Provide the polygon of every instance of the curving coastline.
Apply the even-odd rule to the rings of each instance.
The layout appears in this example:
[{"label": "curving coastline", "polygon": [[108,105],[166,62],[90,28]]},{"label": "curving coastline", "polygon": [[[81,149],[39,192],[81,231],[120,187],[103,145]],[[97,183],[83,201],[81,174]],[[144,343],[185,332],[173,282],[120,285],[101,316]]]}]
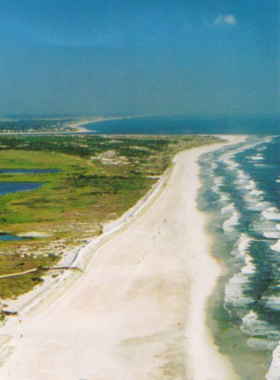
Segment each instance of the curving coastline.
[{"label": "curving coastline", "polygon": [[[200,185],[197,159],[203,153],[217,148],[221,145],[193,149],[179,154],[170,180],[165,190],[145,213],[140,213],[134,222],[123,232],[102,245],[88,267],[85,275],[57,302],[42,312],[31,316],[24,313],[17,318],[12,319],[1,329],[0,333],[12,336],[11,344],[14,348],[14,352],[0,369],[0,377],[4,379],[28,379],[37,378],[41,380],[79,378],[102,380],[165,380],[178,379],[207,380],[213,378],[220,380],[238,380],[226,358],[220,354],[205,323],[205,303],[213,288],[220,271],[218,264],[210,255],[210,240],[205,231],[205,215],[196,208],[196,197]],[[239,143],[244,137],[227,137],[231,143]]]}]

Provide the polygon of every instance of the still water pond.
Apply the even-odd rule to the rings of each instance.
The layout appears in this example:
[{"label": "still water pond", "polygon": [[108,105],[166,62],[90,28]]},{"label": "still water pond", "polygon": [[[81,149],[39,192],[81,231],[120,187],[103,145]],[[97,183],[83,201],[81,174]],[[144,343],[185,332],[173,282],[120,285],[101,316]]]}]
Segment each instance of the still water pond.
[{"label": "still water pond", "polygon": [[[24,191],[30,191],[35,190],[41,187],[45,183],[35,182],[10,182],[0,182],[0,196],[6,194],[19,192]],[[44,174],[49,173],[55,173],[59,171],[56,169],[0,169],[0,175],[3,174],[36,174],[40,173]],[[23,240],[27,239],[22,237],[21,237],[3,233],[0,232],[0,241]]]}]

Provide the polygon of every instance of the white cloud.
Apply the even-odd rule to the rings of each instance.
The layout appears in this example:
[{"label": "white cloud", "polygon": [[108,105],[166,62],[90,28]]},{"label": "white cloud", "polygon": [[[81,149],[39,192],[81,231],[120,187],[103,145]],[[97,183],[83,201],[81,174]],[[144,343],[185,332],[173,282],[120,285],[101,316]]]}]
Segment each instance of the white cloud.
[{"label": "white cloud", "polygon": [[235,16],[230,14],[226,15],[223,15],[225,16],[220,15],[214,20],[213,25],[217,26],[224,25],[233,26],[237,24],[237,21]]}]

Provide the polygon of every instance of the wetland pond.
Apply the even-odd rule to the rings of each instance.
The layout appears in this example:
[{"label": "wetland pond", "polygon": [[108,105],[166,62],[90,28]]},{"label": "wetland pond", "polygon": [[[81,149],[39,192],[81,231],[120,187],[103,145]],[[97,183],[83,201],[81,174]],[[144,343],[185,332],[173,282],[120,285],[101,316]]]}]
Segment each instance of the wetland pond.
[{"label": "wetland pond", "polygon": [[[0,182],[0,196],[6,194],[19,192],[36,190],[45,184],[42,182],[12,182],[6,181],[8,182]],[[0,175],[3,174],[38,174],[55,173],[59,171],[56,169],[0,169]],[[26,240],[26,238],[13,235],[6,233],[0,233],[0,241],[22,240]]]}]

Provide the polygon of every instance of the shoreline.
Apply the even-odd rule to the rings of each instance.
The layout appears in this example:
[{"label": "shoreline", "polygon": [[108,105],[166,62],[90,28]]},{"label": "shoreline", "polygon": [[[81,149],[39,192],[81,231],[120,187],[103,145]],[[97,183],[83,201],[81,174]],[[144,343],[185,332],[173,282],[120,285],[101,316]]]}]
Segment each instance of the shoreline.
[{"label": "shoreline", "polygon": [[[200,254],[200,260],[195,262],[192,269],[196,274],[196,281],[194,281],[193,290],[191,294],[192,311],[190,315],[188,334],[190,341],[190,354],[193,370],[191,380],[206,380],[210,379],[221,380],[240,380],[240,378],[235,372],[228,358],[219,352],[219,348],[215,343],[210,327],[208,325],[208,302],[209,298],[214,292],[219,277],[225,270],[224,264],[218,258],[213,255],[212,249],[215,237],[211,236],[206,228],[212,216],[199,210],[197,206],[197,198],[202,185],[201,178],[198,179],[196,194],[196,212],[200,215],[201,221],[201,232],[204,232],[200,236],[200,249],[204,248],[204,254]],[[221,135],[217,135],[221,138],[227,139],[229,143],[225,143],[220,147],[240,143],[246,140],[247,136]],[[218,149],[210,146],[207,153]],[[198,176],[201,169],[199,166],[198,172]],[[207,266],[207,271],[202,269]],[[201,155],[197,156],[198,161]]]},{"label": "shoreline", "polygon": [[[92,124],[102,122],[117,120],[127,120],[132,119],[147,118],[156,116],[160,116],[158,115],[139,115],[137,116],[111,116],[113,117],[100,116],[93,119],[87,120],[80,122],[74,123],[76,124],[69,126],[75,128],[77,128],[76,133],[87,132],[95,132],[95,131],[88,129],[82,126],[89,124]],[[101,134],[103,133],[98,133]]]},{"label": "shoreline", "polygon": [[[78,121],[72,121],[66,126],[72,130],[66,131],[37,131],[29,132],[31,131],[21,132],[0,132],[0,136],[19,135],[55,135],[73,134],[90,133],[95,133],[96,131],[88,129],[84,126],[87,126],[85,125],[114,120],[123,120],[136,118],[140,118],[151,117],[151,115],[141,115],[139,116],[114,116],[110,117],[102,116],[98,116],[91,118],[86,118],[88,119],[83,118]],[[103,133],[98,133],[101,134]]]},{"label": "shoreline", "polygon": [[[205,152],[223,147],[228,144],[217,144],[189,150],[179,154],[167,185],[150,203],[147,211],[132,215],[132,221],[119,233],[113,235],[99,247],[84,276],[56,302],[42,312],[29,316],[25,314],[11,320],[0,330],[0,334],[13,336],[12,345],[16,347],[15,352],[0,369],[0,374],[9,375],[9,379],[30,379],[33,373],[39,374],[40,380],[92,377],[97,379],[116,380],[146,379],[149,372],[157,379],[181,379],[205,380],[213,376],[218,380],[238,380],[225,356],[219,354],[205,320],[205,304],[220,272],[219,265],[210,253],[211,242],[205,231],[206,216],[197,209],[196,198],[200,187],[198,157]],[[244,137],[234,136],[229,139],[231,144],[243,141]],[[53,367],[58,367],[61,374],[48,372]],[[81,360],[77,364],[73,359],[81,352]],[[50,348],[43,343],[46,339],[53,342]],[[70,349],[72,341],[77,341],[77,347]],[[62,322],[61,331],[56,327],[58,321]],[[88,354],[98,351],[95,358]],[[92,334],[92,340],[88,342],[88,334]],[[33,331],[38,331],[38,337],[34,336]],[[206,288],[205,277],[209,281]],[[94,248],[89,246],[89,252]]]}]

